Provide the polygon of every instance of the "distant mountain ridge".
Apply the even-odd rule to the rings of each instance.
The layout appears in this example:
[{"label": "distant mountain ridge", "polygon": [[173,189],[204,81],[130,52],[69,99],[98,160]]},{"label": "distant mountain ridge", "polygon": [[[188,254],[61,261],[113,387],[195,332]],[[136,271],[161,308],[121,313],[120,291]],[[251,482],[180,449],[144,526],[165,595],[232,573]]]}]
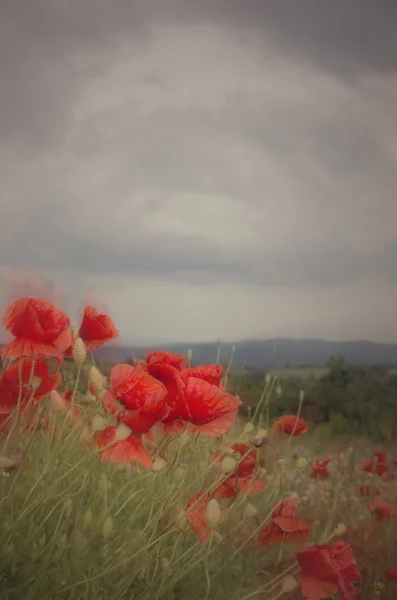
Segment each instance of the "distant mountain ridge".
[{"label": "distant mountain ridge", "polygon": [[[397,367],[397,344],[383,343],[364,341],[330,341],[318,339],[299,339],[278,338],[263,340],[246,340],[234,343],[221,343],[220,361],[225,364],[229,360],[232,346],[235,345],[236,350],[233,362],[234,366],[242,365],[257,368],[275,368],[307,366],[323,366],[331,356],[342,356],[351,364],[366,366],[376,366]],[[204,364],[214,362],[217,356],[217,342],[203,342],[201,343],[172,343],[164,344],[126,347],[107,345],[100,348],[95,353],[99,360],[115,363],[122,362],[133,357],[144,358],[148,352],[155,350],[165,350],[186,355],[189,349],[193,351],[192,360],[193,364]]]}]

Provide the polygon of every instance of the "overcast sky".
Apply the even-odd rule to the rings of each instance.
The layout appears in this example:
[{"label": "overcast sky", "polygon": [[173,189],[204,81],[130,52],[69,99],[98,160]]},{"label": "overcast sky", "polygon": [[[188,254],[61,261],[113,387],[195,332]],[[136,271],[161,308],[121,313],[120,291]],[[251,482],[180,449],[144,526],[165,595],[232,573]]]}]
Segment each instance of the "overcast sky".
[{"label": "overcast sky", "polygon": [[276,336],[339,339],[368,339],[397,342],[397,1],[391,0],[51,0],[10,0],[0,3],[0,180],[1,184],[0,255],[1,308],[16,293],[40,293],[34,282],[43,277],[55,284],[75,322],[78,308],[87,297],[108,310],[119,328],[123,342],[230,340]]}]

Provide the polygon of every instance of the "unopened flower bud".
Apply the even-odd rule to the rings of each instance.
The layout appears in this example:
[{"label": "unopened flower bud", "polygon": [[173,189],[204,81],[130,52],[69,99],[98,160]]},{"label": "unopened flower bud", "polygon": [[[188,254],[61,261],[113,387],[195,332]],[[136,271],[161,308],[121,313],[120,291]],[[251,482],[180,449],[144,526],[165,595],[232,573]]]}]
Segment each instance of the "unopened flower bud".
[{"label": "unopened flower bud", "polygon": [[117,442],[122,441],[126,439],[131,435],[132,431],[130,428],[125,425],[125,424],[121,423],[117,428],[116,430],[115,437],[115,441]]},{"label": "unopened flower bud", "polygon": [[261,437],[267,437],[268,433],[268,431],[267,430],[263,428],[259,428],[257,431],[256,436]]},{"label": "unopened flower bud", "polygon": [[93,517],[91,509],[87,509],[84,514],[83,521],[83,529],[86,530],[91,527],[93,521]]},{"label": "unopened flower bud", "polygon": [[98,395],[102,395],[105,391],[104,385],[105,381],[104,377],[99,371],[96,367],[91,367],[89,377],[89,382],[97,394]]},{"label": "unopened flower bud", "polygon": [[282,592],[287,593],[291,592],[297,589],[298,585],[298,583],[296,579],[291,575],[288,575],[283,579],[281,588]]},{"label": "unopened flower bud", "polygon": [[276,393],[277,397],[280,397],[282,394],[282,390],[280,385],[279,384],[276,388]]},{"label": "unopened flower bud", "polygon": [[221,520],[221,512],[220,507],[218,502],[215,498],[211,498],[208,503],[206,507],[205,516],[206,516],[206,520],[210,529],[215,529],[219,524]]},{"label": "unopened flower bud", "polygon": [[95,415],[92,420],[91,424],[94,431],[100,431],[104,429],[108,426],[108,420],[100,415]]},{"label": "unopened flower bud", "polygon": [[340,536],[344,534],[344,532],[345,534],[347,529],[345,524],[341,522],[337,524],[337,525],[335,528],[334,533],[336,536]]},{"label": "unopened flower bud", "polygon": [[253,423],[249,422],[250,423],[246,423],[244,427],[244,433],[251,433],[254,429],[255,427]]},{"label": "unopened flower bud", "polygon": [[237,466],[237,461],[234,457],[230,456],[225,456],[222,461],[220,469],[221,468],[222,473],[229,473],[233,471],[234,471]]},{"label": "unopened flower bud", "polygon": [[5,456],[0,456],[0,468],[8,468],[12,467],[14,463],[13,462],[11,459]]},{"label": "unopened flower bud", "polygon": [[73,346],[73,350],[72,353],[74,361],[77,365],[81,365],[84,363],[86,356],[86,349],[83,341],[80,337],[78,338],[77,338]]},{"label": "unopened flower bud", "polygon": [[63,506],[66,517],[68,517],[71,515],[73,507],[73,502],[71,498],[68,498],[64,501]]},{"label": "unopened flower bud", "polygon": [[170,570],[170,562],[167,557],[162,557],[160,561],[161,565],[163,571],[166,572]]},{"label": "unopened flower bud", "polygon": [[176,466],[173,472],[173,476],[175,480],[175,481],[179,482],[183,481],[186,476],[187,472],[187,471],[184,467],[177,465],[179,466]]},{"label": "unopened flower bud", "polygon": [[270,383],[271,379],[271,375],[270,373],[266,373],[265,379],[265,383],[268,384]]},{"label": "unopened flower bud", "polygon": [[106,520],[102,528],[102,536],[106,538],[110,536],[110,535],[113,531],[114,526],[113,525],[113,521],[111,517],[109,515]]},{"label": "unopened flower bud", "polygon": [[308,464],[308,463],[307,459],[303,457],[299,457],[296,462],[296,467],[297,469],[301,469],[305,468]]},{"label": "unopened flower bud", "polygon": [[159,472],[163,471],[166,467],[167,466],[167,462],[163,457],[159,456],[157,456],[154,460],[152,466],[152,470],[155,472]]},{"label": "unopened flower bud", "polygon": [[299,401],[302,402],[303,402],[304,398],[304,390],[300,390],[299,395]]},{"label": "unopened flower bud", "polygon": [[251,518],[257,515],[258,513],[258,511],[256,507],[251,503],[247,503],[244,508],[243,515],[244,518],[246,519]]},{"label": "unopened flower bud", "polygon": [[189,362],[192,358],[192,356],[193,352],[192,349],[188,349],[187,354],[187,358]]},{"label": "unopened flower bud", "polygon": [[33,391],[37,390],[40,386],[42,382],[42,378],[37,376],[33,376],[31,379],[30,386]]}]

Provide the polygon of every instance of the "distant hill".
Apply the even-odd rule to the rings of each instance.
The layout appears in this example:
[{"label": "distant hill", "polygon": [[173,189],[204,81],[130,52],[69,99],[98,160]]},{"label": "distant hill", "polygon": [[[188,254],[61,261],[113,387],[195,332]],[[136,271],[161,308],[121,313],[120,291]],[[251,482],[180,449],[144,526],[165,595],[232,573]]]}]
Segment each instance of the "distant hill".
[{"label": "distant hill", "polygon": [[[331,356],[342,356],[351,364],[367,366],[382,366],[391,368],[397,366],[397,344],[390,344],[365,341],[354,341],[338,342],[314,339],[272,339],[268,340],[248,340],[235,343],[236,349],[233,366],[276,368],[307,366],[323,366]],[[201,364],[215,362],[217,353],[217,345],[214,341],[205,343],[177,343],[143,347],[119,347],[107,345],[97,350],[95,354],[99,360],[115,363],[122,362],[129,358],[144,358],[148,352],[160,349],[182,354],[186,354],[191,348],[193,353],[192,363]],[[221,345],[221,363],[227,363],[230,357],[232,343],[227,343]]]}]

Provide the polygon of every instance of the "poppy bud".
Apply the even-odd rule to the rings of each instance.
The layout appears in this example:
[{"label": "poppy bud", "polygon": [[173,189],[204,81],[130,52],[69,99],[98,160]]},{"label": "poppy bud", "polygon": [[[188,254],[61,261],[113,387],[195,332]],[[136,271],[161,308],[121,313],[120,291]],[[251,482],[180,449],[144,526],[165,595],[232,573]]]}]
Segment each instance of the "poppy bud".
[{"label": "poppy bud", "polygon": [[91,509],[87,509],[84,514],[83,521],[83,529],[86,530],[92,525],[93,517]]},{"label": "poppy bud", "polygon": [[118,442],[126,439],[131,435],[132,431],[131,429],[122,423],[117,427],[117,429],[115,433],[115,441]]},{"label": "poppy bud", "polygon": [[256,436],[261,437],[267,437],[268,433],[268,431],[267,430],[263,428],[259,428],[257,431]]},{"label": "poppy bud", "polygon": [[33,391],[37,390],[41,384],[42,383],[42,379],[41,377],[33,376],[31,379],[30,386]]},{"label": "poppy bud", "polygon": [[106,538],[110,536],[110,535],[113,531],[114,526],[113,525],[113,521],[111,517],[109,515],[106,520],[102,528],[102,536]]},{"label": "poppy bud", "polygon": [[225,456],[222,461],[220,469],[221,468],[222,473],[229,473],[235,470],[237,466],[237,460],[231,456]]},{"label": "poppy bud", "polygon": [[74,362],[78,365],[82,365],[84,363],[86,356],[86,349],[83,341],[81,338],[77,338],[74,344],[72,353]]},{"label": "poppy bud", "polygon": [[291,575],[286,576],[282,582],[282,584],[281,589],[283,593],[288,593],[293,591],[298,588],[298,583],[296,579]]},{"label": "poppy bud", "polygon": [[205,514],[208,525],[211,529],[215,529],[219,524],[221,520],[221,512],[220,507],[218,502],[215,498],[211,498],[207,504]]},{"label": "poppy bud", "polygon": [[304,390],[300,390],[299,395],[299,401],[302,402],[303,402],[304,398]]},{"label": "poppy bud", "polygon": [[100,477],[98,483],[98,491],[102,492],[100,493],[105,493],[106,491],[111,489],[110,483],[106,474],[107,473],[103,473]]},{"label": "poppy bud", "polygon": [[166,467],[167,466],[167,462],[163,457],[159,456],[157,456],[154,460],[152,466],[152,470],[155,472],[159,472],[163,471]]},{"label": "poppy bud", "polygon": [[187,354],[187,358],[189,362],[192,358],[192,356],[193,352],[192,349],[188,349]]},{"label": "poppy bud", "polygon": [[246,425],[244,427],[244,433],[251,433],[254,429],[255,428],[254,424],[249,422],[250,423],[246,423]]},{"label": "poppy bud", "polygon": [[100,415],[95,415],[92,420],[91,424],[94,431],[100,431],[104,429],[108,426],[108,420]]},{"label": "poppy bud", "polygon": [[104,391],[105,393],[104,384],[105,380],[104,377],[99,371],[96,367],[91,367],[89,377],[89,382],[92,386],[95,391],[98,395],[103,395]]},{"label": "poppy bud", "polygon": [[170,562],[166,557],[162,557],[160,561],[161,565],[163,571],[166,572],[170,570]]},{"label": "poppy bud", "polygon": [[173,474],[175,481],[179,482],[183,481],[187,473],[187,472],[185,468],[181,466],[178,466],[174,469]]},{"label": "poppy bud", "polygon": [[64,501],[63,506],[66,517],[68,517],[71,515],[73,507],[73,502],[71,498],[68,498]]},{"label": "poppy bud", "polygon": [[279,398],[282,394],[282,390],[280,385],[278,385],[276,389],[276,394]]},{"label": "poppy bud", "polygon": [[0,468],[8,468],[12,467],[14,463],[13,462],[10,458],[4,456],[0,456]]},{"label": "poppy bud", "polygon": [[244,509],[243,513],[243,517],[246,519],[251,518],[257,515],[258,513],[258,511],[254,505],[250,503],[247,503]]},{"label": "poppy bud", "polygon": [[179,529],[184,530],[188,525],[188,521],[187,516],[185,510],[180,510],[178,514],[176,515],[175,520],[175,526]]},{"label": "poppy bud", "polygon": [[334,533],[336,536],[340,536],[344,534],[345,533],[347,529],[345,524],[341,522],[337,524],[337,525],[335,528]]}]

